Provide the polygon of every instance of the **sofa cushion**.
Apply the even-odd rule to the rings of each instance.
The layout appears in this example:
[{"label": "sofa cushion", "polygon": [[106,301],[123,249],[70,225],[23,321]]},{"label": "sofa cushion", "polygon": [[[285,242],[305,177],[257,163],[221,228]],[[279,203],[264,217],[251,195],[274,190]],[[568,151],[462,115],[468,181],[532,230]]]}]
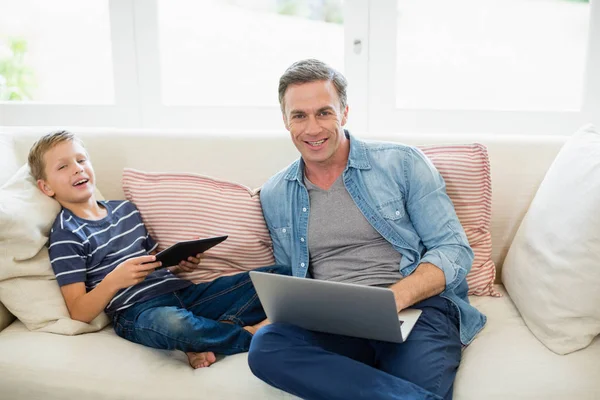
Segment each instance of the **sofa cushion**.
[{"label": "sofa cushion", "polygon": [[565,354],[584,348],[600,333],[600,213],[598,209],[600,202],[600,134],[591,126],[586,126],[578,132],[563,146],[540,186],[520,226],[504,263],[503,282],[528,326],[536,337],[550,349],[559,354]]},{"label": "sofa cushion", "polygon": [[480,144],[469,145],[446,145],[424,146],[418,146],[433,163],[445,180],[447,193],[452,201],[459,220],[464,229],[471,247],[474,253],[474,259],[471,270],[467,276],[467,281],[469,285],[469,295],[499,295],[494,290],[495,273],[496,269],[492,257],[491,222],[492,187],[490,165],[486,147]]},{"label": "sofa cushion", "polygon": [[7,327],[15,318],[1,302],[0,305],[0,331]]},{"label": "sofa cushion", "polygon": [[242,185],[191,173],[158,173],[144,172],[132,169],[125,169],[123,173],[123,188],[126,198],[136,204],[149,232],[159,245],[159,251],[180,241],[217,236],[228,235],[228,239],[207,251],[202,262],[202,267],[193,272],[181,273],[180,276],[196,283],[213,280],[218,277],[273,264],[272,243],[263,216],[258,193]]},{"label": "sofa cushion", "polygon": [[[60,209],[58,202],[46,196],[37,188],[35,180],[30,174],[28,165],[24,165],[0,190],[0,248],[4,249],[0,257],[0,301],[30,329],[34,330],[64,334],[74,334],[98,330],[108,323],[106,315],[102,314],[89,324],[70,319],[68,311],[51,267],[46,246],[50,228]],[[101,198],[100,194],[96,192],[97,197]]]},{"label": "sofa cushion", "polygon": [[0,186],[1,188],[14,174],[18,169],[19,167],[16,157],[13,140],[11,136],[4,134],[0,133]]},{"label": "sofa cushion", "polygon": [[277,399],[291,399],[295,397],[271,387],[252,375],[247,363],[247,353],[218,357],[217,362],[208,368],[191,369],[184,352],[159,350],[133,343],[117,336],[110,327],[94,333],[69,337],[29,331],[17,320],[0,334],[0,385],[2,392],[0,398],[13,399],[75,400],[118,399],[187,400],[210,399],[254,400]]},{"label": "sofa cushion", "polygon": [[470,301],[474,306],[488,317],[487,324],[470,345],[465,348],[455,383],[454,398],[462,400],[495,400],[582,399],[591,400],[600,398],[600,362],[600,338],[596,338],[588,348],[565,356],[557,355],[546,348],[532,334],[523,320],[514,304],[501,285],[496,285],[497,290],[506,295],[501,298],[483,297],[471,297]]},{"label": "sofa cushion", "polygon": [[[28,331],[18,320],[0,334],[0,385],[6,398],[15,399],[43,398],[47,400],[85,399],[174,399],[290,399],[294,397],[271,387],[253,376],[247,365],[247,353],[221,357],[209,368],[194,370],[190,368],[183,352],[158,350],[131,343],[119,337],[108,327],[98,332],[70,337]],[[484,329],[464,351],[454,390],[454,398],[462,400],[506,400],[573,399],[592,400],[600,398],[599,364],[600,354],[600,338],[596,339],[587,349],[565,356],[558,356],[539,343],[528,329],[508,296],[500,298],[471,296],[470,301],[489,318]],[[506,293],[498,284],[495,289],[501,293]]]}]

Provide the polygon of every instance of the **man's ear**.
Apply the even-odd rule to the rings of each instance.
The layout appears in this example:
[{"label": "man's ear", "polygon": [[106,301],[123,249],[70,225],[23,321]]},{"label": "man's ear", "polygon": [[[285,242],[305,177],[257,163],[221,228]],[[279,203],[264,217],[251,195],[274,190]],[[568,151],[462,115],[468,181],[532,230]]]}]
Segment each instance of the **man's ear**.
[{"label": "man's ear", "polygon": [[43,180],[44,179],[40,179],[38,180],[37,181],[37,185],[40,190],[46,195],[50,197],[52,197],[56,194],[54,192],[48,184],[48,183]]},{"label": "man's ear", "polygon": [[342,119],[341,122],[341,126],[345,126],[345,125],[347,122],[349,107],[350,106],[346,105],[343,111]]}]

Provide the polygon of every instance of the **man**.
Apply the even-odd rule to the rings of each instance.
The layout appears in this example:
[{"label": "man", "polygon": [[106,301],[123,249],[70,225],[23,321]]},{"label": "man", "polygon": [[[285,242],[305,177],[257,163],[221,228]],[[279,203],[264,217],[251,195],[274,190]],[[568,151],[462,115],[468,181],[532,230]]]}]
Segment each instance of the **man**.
[{"label": "man", "polygon": [[410,307],[423,311],[407,342],[400,344],[309,331],[289,324],[273,324],[260,329],[251,342],[249,365],[255,375],[271,385],[305,399],[451,399],[455,375],[460,362],[462,345],[467,345],[485,324],[485,317],[468,303],[466,278],[473,260],[473,254],[446,191],[444,180],[429,160],[416,148],[398,144],[360,141],[344,129],[349,111],[346,98],[346,80],[342,75],[318,60],[302,60],[290,66],[280,79],[279,98],[285,125],[301,155],[300,159],[270,179],[261,190],[261,202],[272,239],[277,263],[291,266],[294,276],[387,287],[393,291],[398,311]]}]

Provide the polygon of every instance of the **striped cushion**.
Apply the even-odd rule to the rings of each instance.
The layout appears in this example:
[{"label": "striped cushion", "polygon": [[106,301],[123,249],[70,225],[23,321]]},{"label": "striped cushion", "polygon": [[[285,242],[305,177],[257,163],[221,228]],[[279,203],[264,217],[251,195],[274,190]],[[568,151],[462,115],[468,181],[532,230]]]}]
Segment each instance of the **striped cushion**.
[{"label": "striped cushion", "polygon": [[178,275],[196,283],[210,281],[220,276],[233,274],[243,271],[274,264],[271,240],[263,216],[258,194],[245,186],[191,173],[151,173],[125,169],[123,175],[123,188],[126,198],[136,204],[149,232],[162,250],[179,241],[216,236],[229,235],[228,239],[207,251],[201,265],[196,271]]},{"label": "striped cushion", "polygon": [[468,145],[446,145],[418,146],[434,164],[445,180],[447,192],[454,205],[458,217],[464,229],[475,256],[471,271],[467,276],[470,295],[484,295],[501,296],[493,288],[495,277],[495,266],[491,258],[492,249],[491,232],[491,208],[492,196],[490,166],[486,147],[480,144]]}]

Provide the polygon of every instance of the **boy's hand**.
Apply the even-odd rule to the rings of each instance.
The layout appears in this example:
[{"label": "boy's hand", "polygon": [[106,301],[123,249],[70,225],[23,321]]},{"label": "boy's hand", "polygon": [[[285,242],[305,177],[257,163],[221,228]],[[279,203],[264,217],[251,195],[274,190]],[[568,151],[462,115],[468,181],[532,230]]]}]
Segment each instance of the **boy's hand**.
[{"label": "boy's hand", "polygon": [[195,270],[199,265],[204,257],[204,253],[200,253],[193,257],[188,257],[187,261],[183,260],[176,266],[168,269],[173,273],[186,272],[191,272]]},{"label": "boy's hand", "polygon": [[149,274],[162,264],[158,261],[156,261],[156,256],[150,255],[144,256],[131,258],[118,265],[115,269],[106,276],[105,281],[109,281],[111,285],[118,290],[132,286],[143,281],[146,277]]}]

